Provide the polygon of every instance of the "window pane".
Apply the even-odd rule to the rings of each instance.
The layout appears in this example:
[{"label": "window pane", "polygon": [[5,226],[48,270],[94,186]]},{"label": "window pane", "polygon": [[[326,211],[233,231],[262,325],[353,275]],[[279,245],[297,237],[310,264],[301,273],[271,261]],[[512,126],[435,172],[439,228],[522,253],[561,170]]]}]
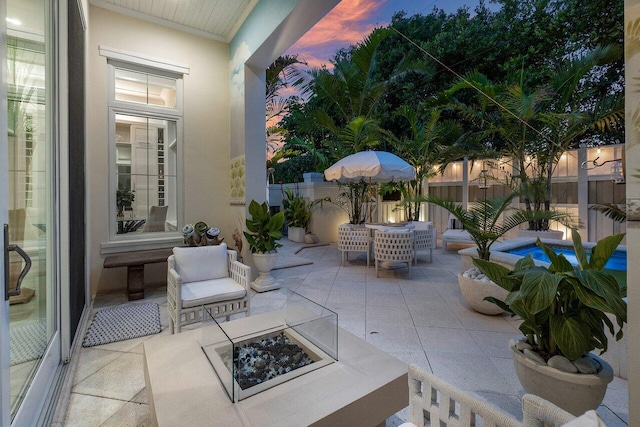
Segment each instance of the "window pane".
[{"label": "window pane", "polygon": [[119,101],[123,101],[170,108],[176,108],[177,83],[175,79],[156,76],[150,74],[115,68],[115,99]]},{"label": "window pane", "polygon": [[176,122],[172,121],[146,118],[129,115],[118,115],[116,117],[116,165],[117,183],[116,204],[118,209],[117,234],[151,232],[175,231],[178,226],[176,222],[177,215],[175,177],[177,168],[176,145],[168,147],[167,136],[176,136]]},{"label": "window pane", "polygon": [[150,75],[148,77],[148,104],[172,108],[176,108],[176,94],[177,92],[175,79],[161,77]]}]

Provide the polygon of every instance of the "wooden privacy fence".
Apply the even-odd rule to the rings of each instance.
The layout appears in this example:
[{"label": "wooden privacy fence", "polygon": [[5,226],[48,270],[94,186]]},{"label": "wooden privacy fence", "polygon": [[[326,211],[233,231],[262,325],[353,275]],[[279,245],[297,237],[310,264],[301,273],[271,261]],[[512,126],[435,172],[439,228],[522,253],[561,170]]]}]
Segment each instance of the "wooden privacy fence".
[{"label": "wooden privacy fence", "polygon": [[[599,148],[582,148],[565,152],[560,159],[552,179],[552,205],[554,209],[570,213],[583,226],[580,230],[584,241],[596,241],[606,236],[627,231],[625,224],[613,221],[589,207],[595,204],[609,203],[624,204],[626,197],[623,166],[624,160],[624,145],[612,145]],[[425,194],[430,194],[465,205],[485,197],[490,198],[506,195],[510,191],[502,182],[512,170],[508,160],[488,161],[477,160],[456,162],[448,165],[444,173],[431,178],[425,184]],[[348,216],[341,208],[329,203],[314,207],[310,229],[324,242],[337,242],[337,231],[339,223],[348,222]],[[295,189],[309,201],[327,197],[337,199],[340,190],[336,184],[325,182],[306,182],[295,184],[269,184],[269,202],[271,206],[282,206],[282,190],[287,187]],[[421,220],[432,221],[440,234],[446,227],[449,213],[440,207],[424,204],[421,210]],[[372,208],[379,210],[378,217],[381,222],[399,222],[405,220],[404,212],[398,209],[395,201],[381,201]],[[566,239],[570,234],[562,225],[555,223],[551,228],[564,231]],[[483,180],[482,170],[495,179]],[[515,231],[506,236],[514,237]]]}]

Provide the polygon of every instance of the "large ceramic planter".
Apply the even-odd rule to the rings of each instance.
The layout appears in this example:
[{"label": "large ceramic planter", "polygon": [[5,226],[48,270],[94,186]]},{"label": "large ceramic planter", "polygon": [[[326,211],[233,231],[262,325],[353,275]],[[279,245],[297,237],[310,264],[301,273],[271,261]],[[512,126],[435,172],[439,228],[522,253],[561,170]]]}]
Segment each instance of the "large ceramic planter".
[{"label": "large ceramic planter", "polygon": [[555,230],[540,231],[528,230],[518,230],[517,234],[519,238],[520,237],[528,237],[546,239],[562,240],[564,237],[564,232]]},{"label": "large ceramic planter", "polygon": [[613,370],[604,360],[592,354],[589,355],[601,365],[600,371],[596,374],[569,373],[541,364],[528,358],[515,347],[517,340],[511,340],[509,344],[516,373],[522,386],[525,391],[542,397],[571,413],[578,416],[589,410],[597,408],[603,400],[608,384],[613,380]]},{"label": "large ceramic planter", "polygon": [[305,234],[305,229],[302,227],[296,227],[290,226],[292,227],[288,227],[288,240],[294,242],[304,242]]},{"label": "large ceramic planter", "polygon": [[462,274],[458,274],[458,279],[460,290],[464,299],[472,309],[483,314],[492,315],[497,315],[504,312],[501,308],[494,304],[484,300],[485,297],[493,297],[500,300],[504,300],[508,294],[506,290],[491,282],[484,282],[464,277]]},{"label": "large ceramic planter", "polygon": [[277,261],[277,252],[264,254],[254,253],[253,256],[253,260],[260,274],[258,278],[249,285],[257,292],[263,292],[280,288],[280,284],[278,284],[270,273]]}]

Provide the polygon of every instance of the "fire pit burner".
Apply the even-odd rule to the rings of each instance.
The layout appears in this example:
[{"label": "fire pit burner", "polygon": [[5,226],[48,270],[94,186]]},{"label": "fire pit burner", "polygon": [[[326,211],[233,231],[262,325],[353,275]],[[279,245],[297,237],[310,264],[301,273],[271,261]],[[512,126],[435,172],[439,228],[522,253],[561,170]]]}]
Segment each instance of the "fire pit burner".
[{"label": "fire pit burner", "polygon": [[236,374],[236,381],[243,390],[272,379],[314,362],[302,348],[290,340],[284,333],[280,331],[278,335],[247,343],[235,348],[234,363],[237,367]]}]

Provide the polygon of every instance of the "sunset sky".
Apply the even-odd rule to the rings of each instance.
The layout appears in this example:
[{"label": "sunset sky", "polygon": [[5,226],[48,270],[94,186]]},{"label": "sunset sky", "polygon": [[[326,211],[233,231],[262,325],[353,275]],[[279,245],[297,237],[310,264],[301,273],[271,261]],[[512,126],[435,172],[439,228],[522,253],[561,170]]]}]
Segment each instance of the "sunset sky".
[{"label": "sunset sky", "polygon": [[[285,53],[289,55],[299,54],[299,58],[305,60],[310,67],[319,67],[323,64],[329,64],[329,60],[338,49],[349,46],[360,41],[376,27],[385,26],[389,24],[394,13],[403,9],[409,17],[417,13],[427,15],[436,7],[448,13],[452,13],[466,4],[472,12],[479,0],[343,0]],[[487,5],[493,9],[497,6],[486,1]]]}]

